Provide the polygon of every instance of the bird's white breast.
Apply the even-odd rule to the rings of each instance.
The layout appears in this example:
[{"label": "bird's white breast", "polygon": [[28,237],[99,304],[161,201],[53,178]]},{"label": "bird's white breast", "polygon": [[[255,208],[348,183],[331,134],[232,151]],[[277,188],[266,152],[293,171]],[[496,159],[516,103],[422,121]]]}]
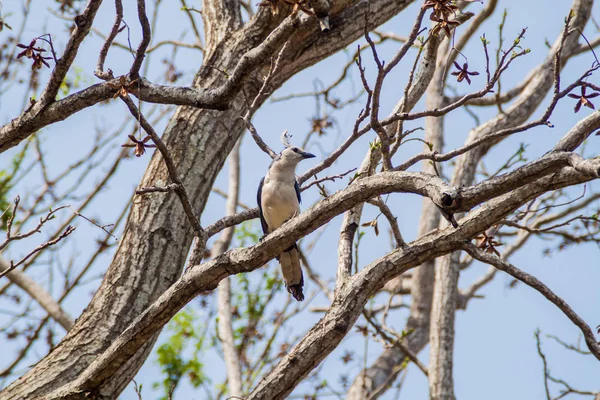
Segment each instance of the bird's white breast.
[{"label": "bird's white breast", "polygon": [[263,215],[267,223],[270,232],[278,228],[286,221],[299,213],[300,209],[299,204],[293,183],[278,181],[274,179],[266,179],[262,188],[261,205],[263,211]]}]

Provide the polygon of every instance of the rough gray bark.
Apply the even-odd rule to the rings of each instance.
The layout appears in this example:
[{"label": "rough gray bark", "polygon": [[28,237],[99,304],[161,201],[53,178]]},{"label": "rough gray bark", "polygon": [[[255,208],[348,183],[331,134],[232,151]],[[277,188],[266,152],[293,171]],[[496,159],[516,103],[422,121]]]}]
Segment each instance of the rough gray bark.
[{"label": "rough gray bark", "polygon": [[[430,361],[429,365],[430,375],[429,383],[430,393],[430,399],[443,400],[455,400],[452,371],[453,371],[454,330],[447,327],[454,327],[458,296],[458,290],[457,286],[459,271],[460,252],[454,252],[451,256],[447,256],[442,259],[440,265],[435,274],[433,305],[431,316],[430,345]],[[451,307],[453,311],[448,311]]]}]

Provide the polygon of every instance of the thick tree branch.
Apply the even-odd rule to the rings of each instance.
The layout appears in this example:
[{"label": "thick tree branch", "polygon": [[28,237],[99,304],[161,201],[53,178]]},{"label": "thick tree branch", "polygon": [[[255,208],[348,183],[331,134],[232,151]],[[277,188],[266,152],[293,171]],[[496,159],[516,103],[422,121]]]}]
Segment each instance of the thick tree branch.
[{"label": "thick tree branch", "polygon": [[[359,180],[350,187],[323,200],[269,235],[254,247],[230,251],[213,260],[191,269],[162,295],[146,310],[136,320],[78,379],[47,398],[69,398],[74,393],[86,392],[101,385],[103,381],[109,378],[159,329],[182,307],[199,293],[214,290],[222,279],[232,274],[255,270],[303,236],[323,225],[336,215],[377,194],[398,190],[438,196],[439,187],[431,184],[432,177],[422,181],[423,174],[417,174],[411,179],[404,173],[401,179],[391,177],[402,173],[381,173],[368,180]],[[286,395],[300,379],[304,376],[337,345],[362,311],[366,301],[390,279],[423,262],[461,248],[464,242],[531,199],[547,191],[589,180],[589,176],[582,174],[570,167],[565,167],[559,172],[543,178],[491,201],[468,216],[462,221],[460,229],[451,228],[433,232],[378,260],[353,277],[347,284],[340,288],[329,312],[263,382],[250,395],[250,399],[262,398],[275,399]],[[288,371],[293,364],[294,372]],[[600,168],[600,159],[595,161]]]}]

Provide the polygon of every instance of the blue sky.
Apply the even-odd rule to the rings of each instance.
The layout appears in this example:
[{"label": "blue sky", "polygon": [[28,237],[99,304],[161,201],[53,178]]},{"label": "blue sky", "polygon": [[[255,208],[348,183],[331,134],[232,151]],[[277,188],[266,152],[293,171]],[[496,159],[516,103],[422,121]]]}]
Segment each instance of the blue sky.
[{"label": "blue sky", "polygon": [[[541,360],[537,354],[533,333],[538,328],[572,343],[577,341],[579,332],[560,311],[533,290],[522,285],[508,289],[509,277],[500,273],[493,282],[481,291],[485,298],[472,301],[466,311],[457,312],[455,360],[455,388],[458,399],[544,398]],[[505,7],[509,12],[504,32],[505,43],[511,43],[522,28],[529,28],[522,46],[531,48],[531,54],[517,60],[502,80],[503,87],[508,88],[521,81],[528,71],[547,56],[545,41],[553,42],[562,27],[571,2],[557,1],[545,3],[507,0],[501,2],[492,18],[474,37],[464,52],[472,69],[483,72],[484,58],[478,38],[484,32],[494,49],[498,42],[498,27]],[[600,294],[596,286],[600,279],[599,247],[590,244],[573,247],[550,258],[541,254],[547,243],[534,239],[511,259],[515,265],[535,275],[560,295],[593,327],[600,322],[597,310]],[[43,130],[41,137],[48,154],[49,168],[57,173],[91,147],[97,126],[104,131],[115,130],[126,114],[126,108],[114,100],[108,104],[92,108]],[[315,109],[314,98],[302,98],[284,102],[268,102],[255,114],[254,123],[264,140],[275,149],[281,149],[279,137],[283,130],[290,130],[294,143],[301,143],[310,128],[310,119]],[[552,118],[555,128],[540,127],[508,139],[491,151],[486,166],[491,170],[502,164],[521,142],[529,144],[526,155],[530,160],[544,153],[577,121],[590,111],[585,108],[574,116],[572,101],[562,101]],[[92,203],[87,214],[107,223],[113,222],[140,179],[150,158],[145,157],[125,160],[105,191]],[[597,390],[600,365],[594,358],[568,352],[546,338],[544,345],[553,374],[583,390]],[[328,85],[338,77],[340,69],[350,58],[356,46],[351,44],[350,51],[341,52],[294,77],[275,93],[275,97],[310,90],[317,79]],[[317,155],[316,161],[309,160],[299,167],[300,174],[337,147],[349,133],[364,103],[363,99],[334,114],[336,123],[333,130],[307,149]],[[254,206],[256,188],[271,160],[254,145],[248,136],[243,140],[241,201]],[[341,217],[330,222],[316,245],[311,258],[314,267],[326,278],[335,277],[337,238]],[[390,206],[397,214],[400,228],[407,241],[415,238],[421,199],[414,195],[398,194],[390,198]],[[65,23],[52,16],[39,1],[24,31],[24,41],[47,32],[56,32],[56,48],[63,49]],[[178,6],[163,2],[153,42],[168,38],[177,40],[187,28],[187,19]],[[387,78],[383,93],[381,115],[388,113],[402,94],[415,53],[411,53]],[[446,118],[446,151],[460,146],[474,125],[473,120],[461,109]],[[102,40],[95,36],[85,40],[75,62],[86,84],[96,82],[93,72]],[[354,331],[323,364],[323,375],[335,383],[341,366],[340,357],[347,348],[362,354],[363,339]],[[77,235],[64,247],[81,255],[75,260],[83,260],[95,247],[94,239],[100,235],[99,229],[79,221]],[[333,175],[345,171],[362,159],[376,133],[371,132],[358,140],[328,172]],[[390,250],[387,235],[377,237],[368,231],[361,243],[360,266],[365,265]],[[23,109],[23,95],[20,87],[16,86],[0,97],[0,124],[6,123]],[[427,383],[422,373],[411,365],[401,395],[405,398],[425,398],[428,392]],[[190,82],[202,58],[198,52],[182,49],[177,54],[176,65],[185,73],[182,82]],[[414,5],[379,29],[406,36],[419,6]],[[161,378],[152,354],[135,380],[144,384],[145,399],[156,397],[150,386]],[[72,316],[79,315],[99,281],[95,280],[69,297],[64,306]],[[572,80],[592,64],[592,55],[582,55],[570,61],[563,73],[563,83]],[[132,56],[122,50],[112,50],[106,63],[118,76],[129,69]],[[107,33],[113,23],[114,3],[105,0],[93,26]],[[219,218],[224,211],[224,200],[212,195],[201,219],[204,226]],[[171,54],[166,48],[150,56],[147,78],[157,80],[167,67],[160,61]],[[131,27],[131,40],[135,47],[139,38],[134,2],[125,1],[125,19]],[[320,316],[305,311],[294,320],[295,334],[308,331]],[[362,88],[355,68],[351,80],[334,94],[343,99],[358,92]],[[465,287],[488,269],[485,265],[475,264],[461,275],[460,286]],[[17,185],[14,195],[33,191],[40,186],[39,176],[33,175]],[[202,399],[205,395],[183,382],[176,392],[176,398]],[[396,160],[403,160],[421,150],[419,142],[411,142],[401,148]],[[223,376],[223,362],[214,352],[205,355],[205,362]],[[401,310],[390,315],[392,325],[401,331],[408,313]],[[380,56],[387,60],[400,44],[388,42],[379,47]],[[19,13],[21,0],[6,0],[2,14]],[[454,85],[460,93],[482,87],[484,76],[474,77],[472,86]],[[304,209],[319,199],[318,191],[310,190],[303,194]],[[11,247],[9,255],[15,258],[32,246],[32,241]],[[368,364],[379,355],[381,345],[371,342],[367,356]],[[587,145],[586,156],[598,156],[598,139],[594,138]],[[111,259],[105,254],[96,265],[95,274],[102,274]],[[226,166],[214,185],[223,190],[228,186]],[[80,183],[82,192],[93,186],[98,178],[93,176]],[[366,55],[367,75],[373,82],[376,70]],[[379,212],[367,206],[363,221],[371,220]],[[495,108],[479,112],[482,122],[495,114]],[[14,150],[0,156],[0,168],[8,163]],[[106,158],[103,169],[117,156],[119,151],[117,147]],[[43,266],[32,272],[42,280],[48,279]],[[122,399],[135,399],[131,386],[121,395]],[[362,364],[356,362],[349,371],[351,381]],[[319,295],[311,305],[326,305],[326,299]],[[406,125],[406,129],[422,126],[424,122],[420,120]],[[332,190],[343,188],[345,181],[327,186]],[[582,192],[582,187],[569,191],[574,198]],[[160,132],[166,124],[166,119],[154,127]],[[428,363],[427,348],[419,357]],[[391,389],[383,398],[392,399],[395,393]],[[477,11],[484,6],[475,3],[470,9]],[[594,31],[587,29],[588,38],[595,37]],[[587,193],[591,193],[597,185],[588,185]],[[308,291],[314,290],[314,283],[307,282]],[[200,9],[200,1],[188,3]],[[543,104],[533,118],[544,112]],[[9,20],[15,30],[18,20]],[[0,35],[0,39],[9,34],[5,29]],[[31,364],[39,356],[32,353]],[[123,136],[117,144],[126,142]]]}]

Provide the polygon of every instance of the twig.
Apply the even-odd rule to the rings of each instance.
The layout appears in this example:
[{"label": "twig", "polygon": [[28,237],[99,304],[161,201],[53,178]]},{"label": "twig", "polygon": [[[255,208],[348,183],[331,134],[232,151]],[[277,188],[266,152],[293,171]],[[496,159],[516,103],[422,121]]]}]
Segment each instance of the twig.
[{"label": "twig", "polygon": [[85,216],[77,211],[76,211],[70,206],[65,206],[68,207],[71,211],[71,212],[89,222],[95,226],[101,229],[116,240],[118,240],[119,239],[108,230],[106,228],[114,225],[112,224],[100,225],[100,224]]},{"label": "twig", "polygon": [[130,69],[129,74],[130,79],[137,79],[139,75],[139,71],[141,67],[143,61],[145,57],[146,50],[150,42],[151,38],[151,32],[150,23],[146,14],[145,4],[145,0],[138,0],[137,3],[138,18],[142,29],[142,39],[136,51],[135,58],[133,63]]},{"label": "twig", "polygon": [[116,11],[114,24],[110,33],[106,39],[100,51],[99,56],[97,62],[96,70],[94,73],[96,77],[106,80],[114,78],[113,74],[111,70],[104,71],[104,64],[109,50],[116,36],[121,30],[121,24],[123,17],[123,11],[122,0],[115,0],[115,7]]},{"label": "twig", "polygon": [[272,150],[261,138],[251,121],[252,116],[258,107],[261,99],[265,94],[266,89],[272,78],[279,69],[282,56],[288,45],[289,41],[282,46],[274,62],[273,59],[268,73],[264,78],[263,83],[261,87],[248,108],[245,115],[241,118],[245,123],[252,136],[259,148],[269,155],[272,159],[276,157],[277,153]]},{"label": "twig", "polygon": [[19,261],[15,264],[12,260],[10,263],[10,267],[2,272],[0,274],[0,279],[19,266],[32,256],[48,247],[52,246],[56,244],[69,235],[75,230],[75,227],[69,225],[66,229],[61,235],[54,239],[44,243],[38,246],[29,253]]},{"label": "twig", "polygon": [[191,26],[197,41],[200,45],[202,42],[202,38],[194,18],[191,13],[191,11],[196,11],[200,13],[202,12],[193,8],[187,7],[186,1],[185,0],[181,0],[181,5],[182,5],[181,9],[186,13],[190,21]]},{"label": "twig", "polygon": [[12,226],[20,200],[20,196],[17,196],[14,201],[13,211],[9,218],[7,222],[6,234],[6,238],[0,245],[0,252],[12,241],[24,239],[31,236],[36,233],[39,233],[41,228],[45,223],[54,218],[54,214],[58,211],[65,208],[70,206],[61,206],[57,208],[49,210],[45,217],[41,218],[37,226],[25,233],[12,234]]},{"label": "twig", "polygon": [[201,240],[203,247],[206,242],[206,234],[201,226],[198,218],[195,214],[184,186],[180,179],[176,169],[174,161],[169,152],[166,146],[160,137],[139,110],[129,96],[121,96],[121,98],[127,106],[131,113],[139,122],[144,131],[149,135],[161,153],[165,162],[170,179],[178,187],[173,191],[178,195],[188,219],[194,232],[195,236]]},{"label": "twig", "polygon": [[560,344],[567,349],[573,351],[582,355],[589,355],[592,354],[588,351],[583,350],[577,345],[578,346],[571,345],[561,340],[561,339],[554,335],[546,335],[547,337],[552,339],[556,341],[556,342]]},{"label": "twig", "polygon": [[396,242],[396,248],[404,247],[406,244],[403,238],[398,225],[397,218],[395,217],[390,209],[380,197],[377,197],[368,202],[379,208],[382,214],[385,216],[389,223]]},{"label": "twig", "polygon": [[316,174],[314,175],[315,179],[315,181],[311,182],[308,184],[301,187],[301,191],[304,191],[315,185],[317,185],[321,183],[326,181],[330,181],[335,182],[336,179],[340,179],[352,172],[356,171],[357,169],[358,168],[353,168],[343,173],[337,175],[329,176],[323,178],[317,179]]},{"label": "twig", "polygon": [[411,361],[428,377],[429,373],[427,368],[418,358],[415,354],[402,343],[403,338],[399,337],[395,332],[392,332],[396,338],[395,340],[388,336],[386,332],[363,310],[363,315],[368,322],[374,327],[377,332],[384,340],[392,345],[397,347],[405,354],[407,358]]},{"label": "twig", "polygon": [[252,137],[260,149],[267,154],[273,159],[277,156],[277,153],[270,148],[262,139],[258,133],[256,129],[250,120],[245,117],[240,117],[246,125],[248,130],[251,134]]},{"label": "twig", "polygon": [[536,340],[538,354],[542,360],[543,364],[544,384],[545,391],[547,400],[552,400],[549,387],[548,380],[549,371],[548,370],[547,361],[545,355],[542,351],[541,347],[540,332],[538,328],[534,333]]}]

